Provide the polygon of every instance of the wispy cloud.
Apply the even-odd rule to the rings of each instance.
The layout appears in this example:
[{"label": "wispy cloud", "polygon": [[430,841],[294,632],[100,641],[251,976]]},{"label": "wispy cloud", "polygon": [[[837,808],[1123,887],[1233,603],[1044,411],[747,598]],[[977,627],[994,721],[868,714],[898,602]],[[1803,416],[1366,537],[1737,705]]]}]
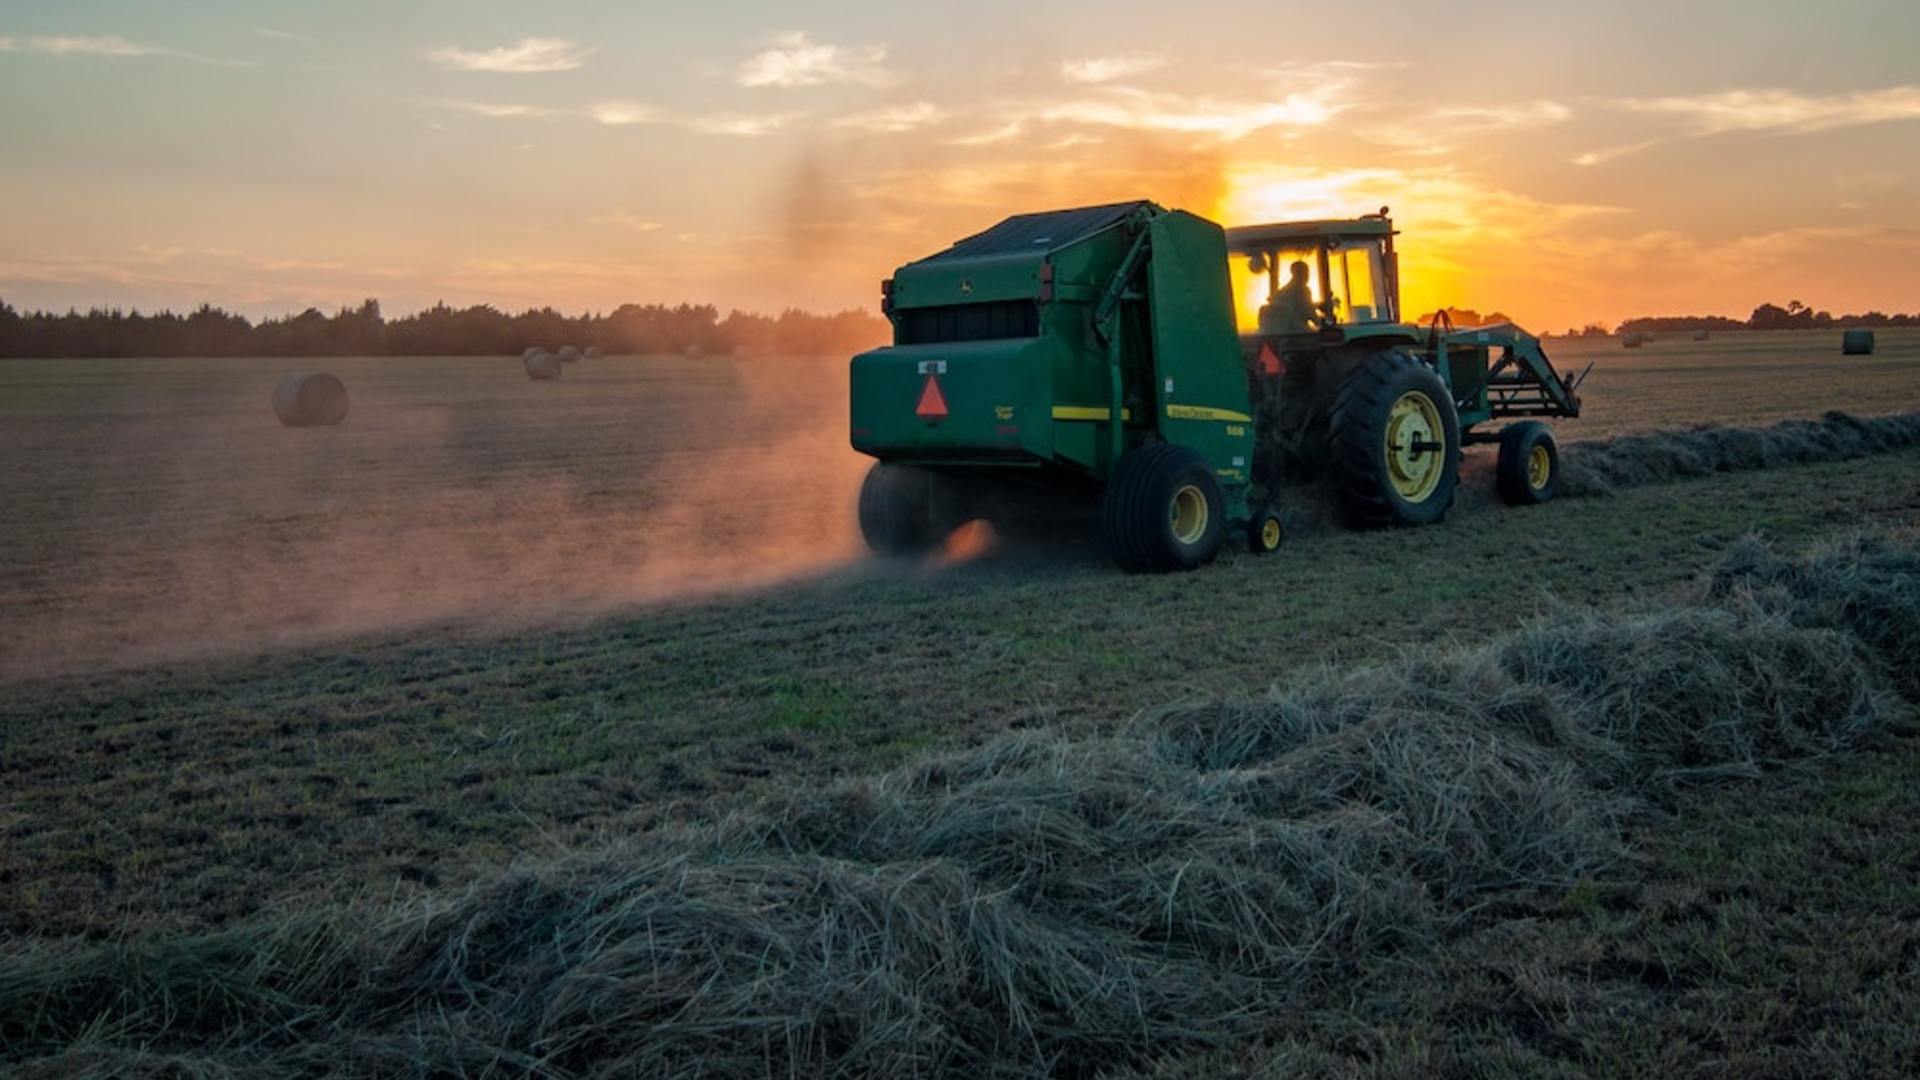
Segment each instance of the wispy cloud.
[{"label": "wispy cloud", "polygon": [[1130,54],[1115,56],[1074,59],[1061,62],[1059,69],[1060,76],[1070,82],[1097,84],[1146,74],[1164,67],[1167,61],[1164,57],[1156,54]]},{"label": "wispy cloud", "polygon": [[1441,156],[1455,151],[1454,139],[1463,136],[1541,127],[1564,123],[1574,118],[1573,109],[1551,98],[1496,106],[1446,105],[1403,114],[1393,121],[1364,129],[1363,135],[1422,156]]},{"label": "wispy cloud", "polygon": [[[1920,86],[1904,85],[1837,95],[1808,95],[1786,90],[1732,90],[1708,94],[1647,99],[1615,99],[1611,104],[1639,114],[1681,118],[1689,123],[1691,136],[1707,136],[1738,132],[1790,135],[1890,122],[1920,120]],[[1670,139],[1652,138],[1583,152],[1571,160],[1580,166],[1595,166],[1644,151]]]},{"label": "wispy cloud", "polygon": [[750,113],[678,114],[654,104],[619,100],[608,100],[577,107],[559,107],[509,102],[490,102],[456,99],[440,99],[426,104],[491,119],[579,118],[609,127],[670,126],[705,134],[745,137],[763,136],[777,132],[805,115],[801,113]]},{"label": "wispy cloud", "polygon": [[654,220],[640,218],[628,212],[621,211],[590,218],[590,224],[618,227],[641,233],[658,231],[664,227],[663,223]]},{"label": "wispy cloud", "polygon": [[547,107],[518,103],[502,103],[447,99],[433,103],[441,107],[493,119],[542,117],[556,115],[556,110]]},{"label": "wispy cloud", "polygon": [[1200,97],[1114,86],[1095,96],[1038,106],[1028,116],[1038,121],[1212,136],[1231,141],[1273,126],[1309,127],[1324,124],[1345,107],[1337,100],[1341,89],[1332,85],[1279,94],[1272,98],[1249,100]]},{"label": "wispy cloud", "polygon": [[100,36],[39,36],[24,38],[0,37],[0,52],[35,52],[49,55],[115,58],[160,57],[179,59],[212,66],[231,67],[253,66],[250,61],[227,60],[170,47],[132,41],[117,35]]},{"label": "wispy cloud", "polygon": [[253,32],[260,37],[278,40],[312,40],[306,35],[270,27],[256,27]]},{"label": "wispy cloud", "polygon": [[584,66],[585,58],[594,51],[562,38],[529,37],[512,44],[486,49],[466,49],[454,46],[445,46],[429,50],[426,55],[429,61],[445,69],[462,71],[518,74],[546,73],[574,70]]},{"label": "wispy cloud", "polygon": [[623,126],[656,123],[662,119],[663,111],[657,105],[620,101],[604,101],[587,106],[583,111],[586,116],[598,123],[609,126]]},{"label": "wispy cloud", "polygon": [[745,113],[721,113],[668,120],[673,124],[704,134],[752,138],[773,134],[787,127],[805,115],[801,113],[750,114]]},{"label": "wispy cloud", "polygon": [[1574,113],[1570,107],[1549,98],[1526,103],[1498,106],[1445,106],[1433,109],[1427,116],[1436,121],[1448,122],[1459,128],[1470,128],[1476,130],[1493,130],[1554,124],[1564,122],[1572,118]]},{"label": "wispy cloud", "polygon": [[1920,86],[1905,85],[1828,96],[1806,95],[1787,90],[1733,90],[1710,94],[1648,99],[1620,99],[1617,104],[1635,112],[1676,116],[1690,121],[1698,133],[1713,134],[1734,131],[1772,131],[1802,133],[1893,121],[1920,119]]},{"label": "wispy cloud", "polygon": [[966,147],[976,147],[992,145],[1007,142],[1019,137],[1026,131],[1026,126],[1021,121],[1015,120],[968,135],[948,140],[950,145]]},{"label": "wispy cloud", "polygon": [[942,122],[948,115],[945,110],[929,102],[886,106],[848,115],[834,121],[834,127],[884,134],[902,133]]},{"label": "wispy cloud", "polygon": [[848,47],[814,42],[805,32],[793,32],[777,35],[770,47],[740,63],[735,80],[744,87],[801,87],[832,84],[855,84],[879,87],[893,84],[895,76],[884,66],[888,50],[883,46]]},{"label": "wispy cloud", "polygon": [[1572,159],[1575,164],[1585,167],[1596,166],[1616,159],[1633,155],[1656,145],[1660,140],[1645,140],[1583,152]]}]

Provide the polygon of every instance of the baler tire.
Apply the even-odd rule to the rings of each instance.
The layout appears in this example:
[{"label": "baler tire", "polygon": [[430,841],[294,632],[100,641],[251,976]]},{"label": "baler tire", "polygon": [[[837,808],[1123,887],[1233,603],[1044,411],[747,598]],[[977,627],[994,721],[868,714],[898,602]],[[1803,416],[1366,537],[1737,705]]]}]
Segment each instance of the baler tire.
[{"label": "baler tire", "polygon": [[1284,531],[1279,515],[1270,509],[1261,511],[1253,516],[1247,527],[1247,534],[1249,549],[1254,555],[1266,555],[1278,550],[1284,539]]},{"label": "baler tire", "polygon": [[1504,502],[1511,506],[1535,505],[1547,502],[1558,492],[1560,476],[1556,441],[1550,428],[1542,422],[1527,419],[1510,425],[1501,430],[1496,472],[1497,487]]},{"label": "baler tire", "polygon": [[[1330,480],[1346,522],[1358,528],[1429,525],[1443,520],[1453,503],[1457,489],[1460,453],[1460,436],[1457,413],[1450,394],[1437,373],[1421,360],[1400,351],[1385,351],[1366,358],[1349,373],[1337,391],[1329,414]],[[1440,472],[1429,490],[1413,499],[1396,489],[1388,461],[1389,429],[1397,407],[1405,400],[1418,405],[1423,399],[1437,423],[1444,446]]]},{"label": "baler tire", "polygon": [[1115,563],[1128,573],[1155,573],[1194,569],[1213,561],[1223,543],[1226,526],[1224,495],[1207,459],[1191,448],[1170,444],[1150,444],[1125,453],[1115,467],[1103,497],[1102,524],[1107,547]]},{"label": "baler tire", "polygon": [[858,503],[858,517],[862,535],[870,549],[883,556],[906,556],[922,554],[934,547],[943,537],[934,520],[934,486],[937,478],[925,469],[876,462],[869,470],[861,487]]}]

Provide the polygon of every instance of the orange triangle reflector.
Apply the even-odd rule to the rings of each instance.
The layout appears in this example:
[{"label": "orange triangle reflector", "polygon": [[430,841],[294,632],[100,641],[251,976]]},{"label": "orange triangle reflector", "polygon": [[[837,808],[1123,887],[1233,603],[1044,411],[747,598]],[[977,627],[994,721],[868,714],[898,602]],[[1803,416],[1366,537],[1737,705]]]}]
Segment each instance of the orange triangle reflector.
[{"label": "orange triangle reflector", "polygon": [[1283,374],[1286,369],[1283,361],[1271,348],[1269,344],[1263,342],[1258,357],[1259,366],[1262,373],[1268,376],[1277,376]]},{"label": "orange triangle reflector", "polygon": [[947,404],[936,378],[933,374],[928,374],[915,412],[918,417],[929,420],[944,418],[949,412]]}]

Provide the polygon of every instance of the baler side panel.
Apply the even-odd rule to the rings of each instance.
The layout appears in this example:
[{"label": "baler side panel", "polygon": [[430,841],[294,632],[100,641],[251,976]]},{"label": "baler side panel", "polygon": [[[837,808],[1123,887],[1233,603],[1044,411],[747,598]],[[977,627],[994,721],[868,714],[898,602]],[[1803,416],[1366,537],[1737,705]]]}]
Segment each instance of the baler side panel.
[{"label": "baler side panel", "polygon": [[1147,276],[1153,358],[1152,392],[1160,432],[1167,441],[1196,449],[1210,460],[1228,496],[1232,517],[1244,517],[1244,501],[1254,442],[1246,373],[1237,330],[1224,231],[1218,225],[1182,211],[1173,211],[1151,222],[1152,255]]},{"label": "baler side panel", "polygon": [[1093,309],[1130,246],[1131,238],[1125,229],[1110,228],[1052,253],[1055,300],[1042,308],[1043,334],[1063,345],[1052,353],[1051,378],[1054,454],[1065,462],[1103,476],[1111,464],[1107,459],[1105,429],[1109,419],[1109,383],[1104,349],[1093,327]]}]

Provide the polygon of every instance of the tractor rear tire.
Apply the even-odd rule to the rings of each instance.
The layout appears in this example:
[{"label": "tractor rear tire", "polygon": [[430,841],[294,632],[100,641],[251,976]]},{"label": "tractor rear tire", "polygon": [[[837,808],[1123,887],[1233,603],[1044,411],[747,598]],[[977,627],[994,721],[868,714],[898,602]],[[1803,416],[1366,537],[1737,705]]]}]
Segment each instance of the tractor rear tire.
[{"label": "tractor rear tire", "polygon": [[858,516],[862,534],[870,549],[883,556],[906,556],[922,554],[936,546],[946,536],[936,520],[936,487],[940,479],[929,470],[876,462],[865,476],[859,495]]},{"label": "tractor rear tire", "polygon": [[1560,476],[1556,442],[1550,428],[1543,422],[1528,420],[1509,425],[1501,431],[1496,473],[1498,491],[1508,505],[1516,506],[1541,504],[1551,500],[1558,491]]},{"label": "tractor rear tire", "polygon": [[1395,350],[1372,355],[1356,366],[1339,386],[1329,415],[1330,479],[1344,518],[1359,528],[1424,525],[1440,522],[1454,503],[1461,449],[1457,412],[1450,394],[1436,371],[1415,357]]},{"label": "tractor rear tire", "polygon": [[1208,459],[1190,448],[1169,444],[1150,444],[1125,453],[1116,465],[1103,497],[1102,529],[1111,558],[1127,573],[1190,570],[1209,563],[1217,556],[1226,532],[1225,498]]}]

